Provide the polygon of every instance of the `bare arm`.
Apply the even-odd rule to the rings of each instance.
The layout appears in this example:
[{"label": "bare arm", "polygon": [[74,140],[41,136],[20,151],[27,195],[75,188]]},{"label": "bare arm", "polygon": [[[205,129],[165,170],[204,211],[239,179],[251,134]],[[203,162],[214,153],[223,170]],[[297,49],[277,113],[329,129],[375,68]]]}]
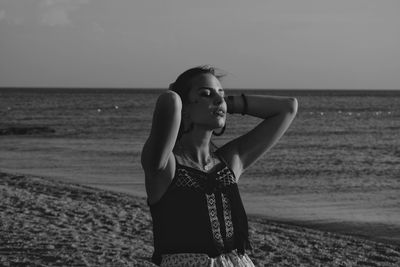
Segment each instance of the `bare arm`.
[{"label": "bare arm", "polygon": [[155,182],[150,180],[157,179],[159,173],[166,170],[168,163],[173,162],[172,151],[175,144],[180,125],[182,104],[179,95],[172,91],[167,91],[159,96],[156,105],[153,116],[152,126],[150,134],[142,150],[141,162],[146,175],[146,186]]},{"label": "bare arm", "polygon": [[[264,119],[260,124],[247,133],[233,140],[220,148],[221,155],[225,158],[238,179],[243,171],[253,164],[259,158],[277,143],[277,142],[289,127],[297,112],[298,104],[296,98],[273,96],[258,96],[250,95],[246,96],[247,104],[247,115]],[[229,113],[242,113],[245,107],[244,99],[240,96],[226,98]]]}]

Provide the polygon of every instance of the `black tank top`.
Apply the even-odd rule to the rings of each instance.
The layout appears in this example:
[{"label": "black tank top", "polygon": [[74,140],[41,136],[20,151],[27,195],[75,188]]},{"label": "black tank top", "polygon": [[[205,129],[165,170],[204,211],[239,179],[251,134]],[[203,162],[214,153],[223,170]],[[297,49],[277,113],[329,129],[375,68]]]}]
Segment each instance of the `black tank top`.
[{"label": "black tank top", "polygon": [[159,201],[154,204],[149,205],[153,223],[154,253],[152,259],[154,263],[161,264],[161,255],[179,253],[204,253],[212,257],[216,257],[223,253],[227,253],[235,249],[243,255],[246,249],[251,249],[248,237],[248,226],[247,217],[242,202],[234,174],[222,160],[211,173],[207,173],[197,169],[176,163],[175,175],[167,190]]}]

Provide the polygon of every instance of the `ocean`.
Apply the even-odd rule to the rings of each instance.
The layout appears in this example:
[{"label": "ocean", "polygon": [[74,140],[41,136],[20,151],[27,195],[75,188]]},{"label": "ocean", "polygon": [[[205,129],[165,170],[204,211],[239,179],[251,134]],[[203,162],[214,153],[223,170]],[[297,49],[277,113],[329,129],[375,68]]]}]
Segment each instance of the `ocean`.
[{"label": "ocean", "polygon": [[[247,212],[251,215],[260,215],[273,220],[359,235],[377,240],[400,243],[400,91],[288,90],[244,90],[248,94],[267,94],[295,96],[299,103],[298,115],[278,144],[242,175],[239,186]],[[144,178],[140,163],[140,152],[150,130],[152,114],[156,99],[162,90],[150,89],[27,89],[0,89],[0,171],[5,172],[43,176],[145,197]],[[214,139],[219,146],[254,127],[261,120],[240,115],[229,115],[225,134]],[[239,94],[244,91],[227,90],[227,94]]]}]

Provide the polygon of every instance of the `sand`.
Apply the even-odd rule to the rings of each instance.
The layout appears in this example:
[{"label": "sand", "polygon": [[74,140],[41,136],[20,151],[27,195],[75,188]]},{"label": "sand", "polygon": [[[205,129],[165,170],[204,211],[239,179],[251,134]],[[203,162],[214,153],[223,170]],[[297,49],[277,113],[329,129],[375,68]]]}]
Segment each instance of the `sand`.
[{"label": "sand", "polygon": [[[150,260],[153,249],[152,244],[151,218],[145,199],[122,193],[117,193],[70,183],[63,183],[47,178],[0,173],[0,266],[154,266]],[[357,237],[333,233],[265,220],[259,217],[250,217],[250,233],[254,250],[248,253],[257,266],[400,266],[400,247],[393,244],[375,242]]]}]

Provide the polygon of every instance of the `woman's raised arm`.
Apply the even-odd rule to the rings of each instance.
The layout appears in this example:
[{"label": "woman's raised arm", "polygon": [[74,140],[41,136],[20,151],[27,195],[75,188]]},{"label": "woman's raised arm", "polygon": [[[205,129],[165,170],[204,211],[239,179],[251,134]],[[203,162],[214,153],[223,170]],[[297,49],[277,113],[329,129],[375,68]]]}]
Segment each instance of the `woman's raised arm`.
[{"label": "woman's raised arm", "polygon": [[289,127],[297,112],[298,104],[296,98],[275,96],[256,96],[252,95],[246,96],[231,96],[226,98],[229,113],[244,113],[248,115],[264,119],[264,120],[249,132],[229,142],[219,149],[221,154],[227,161],[238,179],[242,172],[246,169],[272,147],[273,147]]},{"label": "woman's raised arm", "polygon": [[146,175],[146,182],[151,177],[156,177],[158,173],[166,168],[168,163],[172,158],[172,153],[177,137],[181,120],[181,116],[182,102],[180,96],[176,93],[172,91],[167,91],[159,96],[156,105],[153,116],[151,131],[142,151],[141,162]]}]

